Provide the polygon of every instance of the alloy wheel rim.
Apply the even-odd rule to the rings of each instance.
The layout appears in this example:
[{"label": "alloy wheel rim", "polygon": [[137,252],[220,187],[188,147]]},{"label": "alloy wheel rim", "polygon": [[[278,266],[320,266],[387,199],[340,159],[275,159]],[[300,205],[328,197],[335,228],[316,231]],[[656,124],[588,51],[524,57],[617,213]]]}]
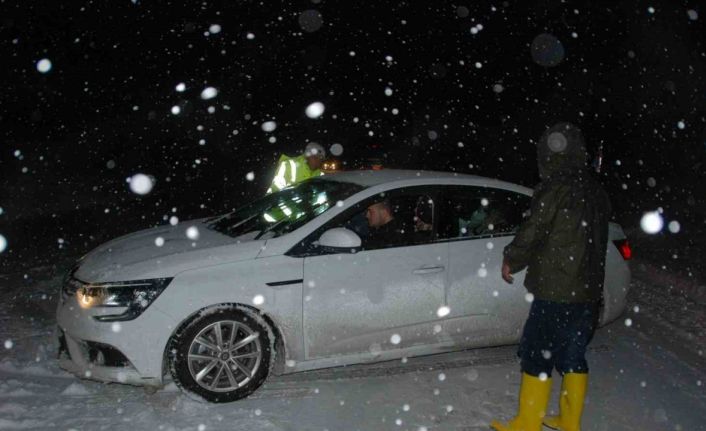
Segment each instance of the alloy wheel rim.
[{"label": "alloy wheel rim", "polygon": [[229,392],[242,387],[248,383],[257,372],[261,364],[262,354],[260,334],[241,322],[226,320],[212,323],[200,331],[193,339],[190,345],[187,358],[189,371],[195,382],[204,389],[215,392]]}]

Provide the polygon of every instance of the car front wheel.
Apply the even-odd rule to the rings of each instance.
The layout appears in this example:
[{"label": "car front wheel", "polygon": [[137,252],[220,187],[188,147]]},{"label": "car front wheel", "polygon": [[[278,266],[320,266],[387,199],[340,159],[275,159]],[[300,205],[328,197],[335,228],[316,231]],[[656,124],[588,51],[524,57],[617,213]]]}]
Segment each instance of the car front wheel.
[{"label": "car front wheel", "polygon": [[208,401],[218,403],[235,401],[246,397],[263,384],[271,369],[274,357],[274,335],[266,321],[254,311],[243,307],[230,306],[202,311],[174,336],[170,342],[169,351],[170,372],[175,382],[185,392],[199,396]]}]

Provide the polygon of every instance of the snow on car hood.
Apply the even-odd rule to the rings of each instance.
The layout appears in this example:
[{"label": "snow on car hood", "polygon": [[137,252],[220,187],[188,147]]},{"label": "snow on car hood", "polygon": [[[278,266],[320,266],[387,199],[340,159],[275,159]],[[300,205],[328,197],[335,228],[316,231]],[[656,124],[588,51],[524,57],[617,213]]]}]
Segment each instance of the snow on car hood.
[{"label": "snow on car hood", "polygon": [[[166,277],[172,277],[178,273],[189,269],[255,258],[264,246],[266,240],[250,240],[243,238],[234,238],[208,228],[203,219],[179,223],[177,226],[162,226],[136,232],[110,241],[101,245],[82,258],[74,275],[78,279],[89,282],[122,281]],[[197,232],[197,237],[193,235],[193,227]],[[186,236],[189,228],[191,235]]]}]

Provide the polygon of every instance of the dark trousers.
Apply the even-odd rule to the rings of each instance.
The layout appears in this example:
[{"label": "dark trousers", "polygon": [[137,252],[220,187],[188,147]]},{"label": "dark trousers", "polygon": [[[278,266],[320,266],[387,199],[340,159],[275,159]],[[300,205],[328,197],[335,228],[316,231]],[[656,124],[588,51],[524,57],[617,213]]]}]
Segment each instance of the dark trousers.
[{"label": "dark trousers", "polygon": [[574,373],[588,373],[588,365],[585,358],[586,349],[592,338],[598,322],[598,307],[596,303],[564,303],[535,299],[532,304],[528,318],[525,324],[518,352],[521,362],[522,371],[533,376],[538,376],[543,373],[550,377],[554,368],[562,375],[569,372]]}]

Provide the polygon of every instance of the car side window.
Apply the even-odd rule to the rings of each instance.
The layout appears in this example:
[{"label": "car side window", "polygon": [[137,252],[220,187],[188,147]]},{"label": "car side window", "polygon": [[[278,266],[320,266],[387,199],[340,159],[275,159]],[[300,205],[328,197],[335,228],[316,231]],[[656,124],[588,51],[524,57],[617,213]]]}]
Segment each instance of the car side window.
[{"label": "car side window", "polygon": [[531,198],[526,195],[501,189],[469,186],[456,186],[446,188],[443,194],[444,217],[439,226],[439,236],[444,239],[473,238],[495,236],[511,235],[515,233],[523,220],[528,214]]},{"label": "car side window", "polygon": [[385,196],[381,196],[366,203],[362,208],[365,215],[366,233],[361,237],[363,250],[371,250],[424,244],[432,241],[434,233],[434,223],[435,201],[434,197],[428,193],[400,192]]},{"label": "car side window", "polygon": [[327,252],[317,249],[318,238],[326,231],[333,228],[344,227],[356,233],[361,239],[361,250],[374,250],[425,244],[434,241],[437,237],[436,233],[437,201],[436,192],[428,187],[418,186],[398,189],[379,194],[361,201],[314,232],[299,245],[286,254],[300,256],[321,254]]}]

